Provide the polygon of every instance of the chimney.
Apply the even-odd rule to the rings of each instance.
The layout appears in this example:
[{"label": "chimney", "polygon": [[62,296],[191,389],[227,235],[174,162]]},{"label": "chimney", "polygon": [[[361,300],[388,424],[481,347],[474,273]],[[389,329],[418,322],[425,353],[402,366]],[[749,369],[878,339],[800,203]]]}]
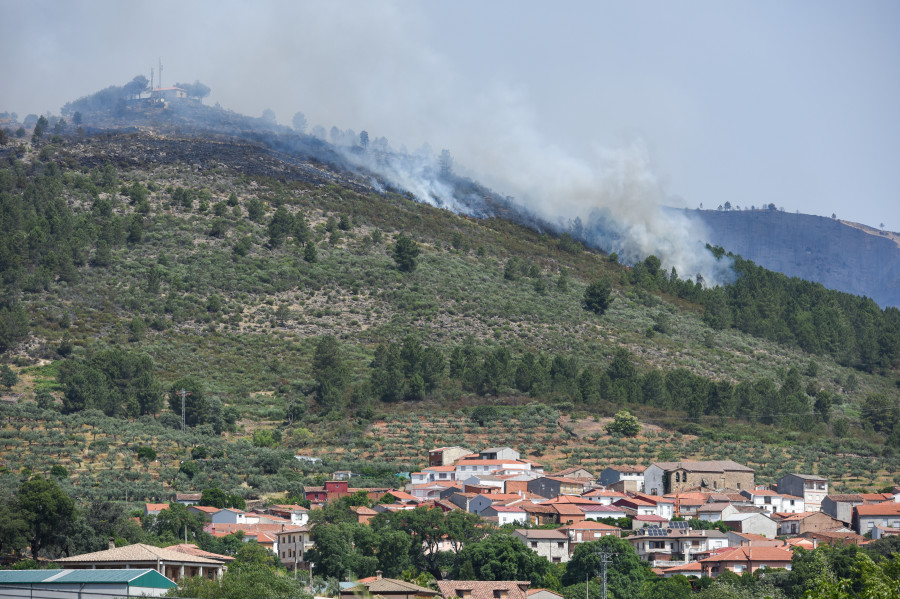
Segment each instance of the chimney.
[{"label": "chimney", "polygon": [[111,550],[116,548],[115,542],[114,538],[110,537],[109,539],[108,537],[108,549],[110,549]]},{"label": "chimney", "polygon": [[381,570],[377,570],[376,573],[376,580],[382,580],[382,572]]}]

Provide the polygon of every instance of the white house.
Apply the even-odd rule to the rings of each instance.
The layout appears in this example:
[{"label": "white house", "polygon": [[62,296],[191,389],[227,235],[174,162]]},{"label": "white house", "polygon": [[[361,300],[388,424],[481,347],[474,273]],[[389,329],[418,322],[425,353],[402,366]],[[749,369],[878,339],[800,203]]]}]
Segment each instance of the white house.
[{"label": "white house", "polygon": [[748,489],[741,491],[741,495],[749,499],[753,506],[764,509],[769,513],[801,513],[805,511],[805,502],[803,498],[798,496],[786,495],[767,489]]},{"label": "white house", "polygon": [[525,543],[532,550],[552,563],[566,563],[569,559],[569,551],[568,547],[569,541],[568,535],[558,530],[536,529],[515,529],[514,535]]},{"label": "white house", "polygon": [[772,539],[778,536],[779,524],[764,514],[756,512],[750,513],[736,513],[723,518],[724,523],[729,529],[744,533],[757,534]]},{"label": "white house", "polygon": [[247,514],[244,511],[232,508],[224,508],[212,514],[210,518],[213,524],[250,524],[254,522],[248,522]]},{"label": "white house", "polygon": [[820,511],[822,502],[828,494],[828,480],[823,477],[815,475],[797,474],[788,474],[780,479],[777,483],[778,492],[784,494],[802,497],[805,503],[806,509],[810,511]]},{"label": "white house", "polygon": [[729,503],[725,502],[716,502],[714,503],[709,503],[697,508],[697,518],[704,521],[717,522],[725,519],[739,512],[736,508]]},{"label": "white house", "polygon": [[506,524],[517,523],[523,524],[527,522],[527,514],[522,508],[514,506],[492,505],[483,509],[480,514],[483,518],[492,519],[496,518],[499,527]]}]

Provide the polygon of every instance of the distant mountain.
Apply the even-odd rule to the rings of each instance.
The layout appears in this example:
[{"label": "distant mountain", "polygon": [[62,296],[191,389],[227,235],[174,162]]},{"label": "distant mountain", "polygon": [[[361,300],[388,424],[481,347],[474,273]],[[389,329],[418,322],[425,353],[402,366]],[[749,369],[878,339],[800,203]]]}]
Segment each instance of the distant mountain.
[{"label": "distant mountain", "polygon": [[845,221],[810,215],[788,213],[774,210],[726,211],[697,210],[690,213],[704,222],[708,229],[710,243],[740,255],[768,269],[819,283],[828,288],[869,297],[883,307],[900,307],[900,235]]}]

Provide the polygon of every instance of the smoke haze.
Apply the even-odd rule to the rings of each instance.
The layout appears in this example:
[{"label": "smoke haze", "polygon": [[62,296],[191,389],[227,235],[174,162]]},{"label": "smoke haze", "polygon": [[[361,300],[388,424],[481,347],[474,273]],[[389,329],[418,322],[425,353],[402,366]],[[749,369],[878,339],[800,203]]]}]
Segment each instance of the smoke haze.
[{"label": "smoke haze", "polygon": [[[723,281],[723,272],[702,248],[703,232],[685,213],[664,210],[686,196],[692,205],[790,203],[810,196],[815,203],[803,211],[843,215],[849,194],[877,199],[871,214],[900,230],[894,191],[899,182],[890,157],[900,153],[897,119],[879,119],[878,114],[891,114],[900,96],[896,68],[877,73],[881,94],[872,94],[865,61],[878,65],[878,60],[847,49],[838,60],[778,46],[787,41],[819,49],[818,28],[831,32],[829,17],[853,34],[865,34],[873,51],[890,57],[900,36],[889,37],[872,23],[899,23],[890,4],[878,5],[866,19],[824,9],[817,20],[764,6],[760,10],[707,8],[702,15],[660,4],[639,11],[604,3],[586,3],[555,10],[539,2],[470,3],[220,2],[0,1],[11,34],[0,39],[6,61],[0,66],[5,84],[0,110],[56,113],[65,102],[149,72],[162,58],[164,85],[199,79],[213,90],[207,101],[255,117],[272,108],[279,123],[289,125],[295,112],[303,111],[310,125],[367,131],[371,139],[385,136],[393,148],[445,147],[453,154],[455,170],[509,196],[546,221],[566,230],[579,217],[584,238],[633,262],[653,253],[683,276],[702,274],[706,281]],[[472,207],[430,175],[434,165],[425,160],[377,164],[383,176],[424,199],[464,212]],[[795,94],[797,70],[822,61],[838,74],[853,71],[857,85],[835,82],[866,99],[865,110],[829,114],[832,82],[808,68],[815,103]],[[874,131],[889,144],[873,155],[855,157]],[[810,136],[827,121],[831,130],[827,142]],[[856,95],[843,95],[838,100],[855,108]],[[835,159],[825,153],[833,146],[843,151]],[[810,30],[792,30],[790,25],[802,21]],[[804,153],[790,143],[795,136],[803,145]],[[811,162],[797,162],[803,153],[812,155]],[[843,171],[848,181],[829,180]],[[852,131],[840,127],[851,120]]]}]

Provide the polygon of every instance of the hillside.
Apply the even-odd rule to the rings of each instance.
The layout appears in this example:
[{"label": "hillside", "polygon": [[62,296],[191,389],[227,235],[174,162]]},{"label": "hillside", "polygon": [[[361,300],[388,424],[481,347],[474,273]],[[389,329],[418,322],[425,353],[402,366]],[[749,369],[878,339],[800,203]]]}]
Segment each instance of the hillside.
[{"label": "hillside", "polygon": [[[162,498],[172,491],[215,485],[247,495],[293,490],[325,471],[298,465],[293,453],[312,454],[368,471],[372,481],[423,464],[428,447],[447,444],[514,445],[552,468],[576,463],[598,468],[608,463],[672,458],[730,458],[756,465],[763,483],[791,470],[826,472],[843,489],[888,485],[900,470],[895,450],[897,392],[892,347],[875,348],[877,368],[858,369],[838,355],[806,353],[795,344],[708,322],[709,304],[716,296],[690,281],[667,278],[651,260],[628,268],[564,235],[557,238],[503,218],[471,218],[415,201],[402,190],[387,190],[368,174],[262,139],[179,131],[145,122],[135,129],[17,142],[6,149],[0,177],[4,234],[18,241],[3,246],[4,359],[21,379],[11,389],[21,395],[18,407],[4,407],[2,488],[14,488],[23,470],[44,472],[57,463],[69,471],[72,492],[83,498]],[[623,406],[641,414],[645,432],[633,439],[607,434],[603,425]],[[612,304],[602,316],[582,308],[585,287],[602,278],[612,283]],[[419,249],[415,268],[406,273],[395,258],[404,237]],[[173,389],[189,388],[187,435],[182,436]],[[159,456],[134,469],[138,446],[152,446]],[[27,334],[9,332],[24,322]],[[483,406],[481,424],[471,418]]]},{"label": "hillside", "polygon": [[710,234],[709,241],[773,271],[820,283],[828,288],[869,297],[882,306],[900,307],[900,247],[895,234],[836,219],[761,209],[723,211],[701,210],[689,212],[705,222]]}]

